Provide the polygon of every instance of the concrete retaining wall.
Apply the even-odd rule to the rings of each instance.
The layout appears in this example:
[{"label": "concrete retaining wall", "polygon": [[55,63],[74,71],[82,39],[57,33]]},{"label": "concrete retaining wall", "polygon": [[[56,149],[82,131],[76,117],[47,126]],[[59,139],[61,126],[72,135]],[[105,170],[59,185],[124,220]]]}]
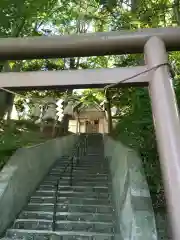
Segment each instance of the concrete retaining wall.
[{"label": "concrete retaining wall", "polygon": [[38,185],[43,178],[47,173],[49,169],[58,158],[64,155],[70,155],[73,147],[77,139],[76,135],[71,135],[63,137],[48,141],[45,143],[30,147],[20,149],[11,157],[9,161],[5,166],[0,173],[0,234],[4,233],[3,232],[14,219],[19,212],[26,203],[28,198]]},{"label": "concrete retaining wall", "polygon": [[115,204],[117,221],[117,239],[128,240],[156,240],[157,238],[156,228],[154,214],[152,207],[152,204],[148,187],[146,179],[143,170],[142,164],[140,159],[135,152],[131,149],[126,147],[122,144],[113,140],[106,135],[104,138],[105,148],[105,156],[109,159],[112,178],[113,188],[113,199]]}]

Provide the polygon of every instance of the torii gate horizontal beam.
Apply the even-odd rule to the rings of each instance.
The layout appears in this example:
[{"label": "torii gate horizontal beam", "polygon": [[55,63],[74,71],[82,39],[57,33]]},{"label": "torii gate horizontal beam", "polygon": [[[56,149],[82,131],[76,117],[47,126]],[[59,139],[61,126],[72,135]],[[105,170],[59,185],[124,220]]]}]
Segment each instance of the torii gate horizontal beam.
[{"label": "torii gate horizontal beam", "polygon": [[141,29],[137,31],[123,31],[113,32],[91,33],[75,35],[56,36],[46,37],[13,38],[0,38],[0,60],[17,60],[41,58],[71,57],[96,56],[109,55],[116,54],[116,55],[128,53],[142,53],[144,46],[148,39],[154,36],[161,38],[164,42],[166,46],[167,50],[172,51],[176,50],[176,51],[180,50],[180,27],[176,28],[161,28]]},{"label": "torii gate horizontal beam", "polygon": [[[141,72],[148,68],[145,66],[139,66],[135,67],[116,68],[106,69],[97,69],[75,70],[51,71],[22,72],[18,72],[0,73],[0,87],[11,89],[37,89],[70,88],[74,88],[79,89],[77,88],[99,87],[103,87],[106,85],[119,82],[123,80]],[[134,85],[147,86],[149,79],[149,75],[146,73],[139,76],[129,80],[123,82],[122,85]]]}]

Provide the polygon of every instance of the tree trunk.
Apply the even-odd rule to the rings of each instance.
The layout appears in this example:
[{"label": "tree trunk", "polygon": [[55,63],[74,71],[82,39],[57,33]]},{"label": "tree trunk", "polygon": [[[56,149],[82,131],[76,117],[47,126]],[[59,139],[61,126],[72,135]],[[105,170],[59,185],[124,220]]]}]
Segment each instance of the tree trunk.
[{"label": "tree trunk", "polygon": [[14,100],[15,96],[13,94],[9,93],[7,93],[7,121],[8,123],[11,119],[11,116],[13,108]]},{"label": "tree trunk", "polygon": [[[4,118],[4,117],[7,112],[7,120],[10,120],[13,107],[14,99],[14,95],[13,95],[10,93],[3,91],[1,91],[0,94],[0,118]],[[16,24],[16,27],[12,30],[11,37],[18,37],[23,28],[25,24],[25,18],[19,20],[19,23]],[[1,71],[6,72],[14,71],[16,72],[20,71],[20,65],[18,64],[13,67],[13,69],[12,70],[9,64],[9,61],[5,61],[3,66],[1,70]]]},{"label": "tree trunk", "polygon": [[[64,114],[63,118],[61,123],[62,123],[63,132],[64,134],[68,133],[69,121],[71,117],[70,115],[66,114]],[[70,58],[70,66],[69,64],[70,69],[75,69],[77,68],[75,62],[75,58]],[[67,95],[72,95],[73,91],[72,89],[67,91]],[[65,102],[64,104],[64,108],[67,106],[68,102]]]},{"label": "tree trunk", "polygon": [[140,1],[136,0],[132,0],[131,3],[131,9],[132,13],[136,13],[136,12],[138,8],[138,2]]},{"label": "tree trunk", "polygon": [[112,123],[111,108],[111,103],[109,93],[107,89],[106,94],[106,108],[108,119],[108,133],[111,133],[112,131]]},{"label": "tree trunk", "polygon": [[[4,115],[4,117],[7,112],[7,121],[8,123],[11,119],[11,116],[13,108],[15,95],[8,92],[5,92],[6,98],[5,110]],[[15,64],[12,69],[10,67],[8,62],[7,61],[4,67],[4,71],[10,72],[8,71],[19,72],[20,70],[20,66],[19,64]]]},{"label": "tree trunk", "polygon": [[[62,123],[61,121],[62,125],[63,132],[64,134],[68,133],[69,121],[71,117],[70,115],[66,114],[65,113],[62,119]],[[67,95],[72,95],[73,90],[68,90],[67,93]],[[64,104],[64,110],[66,106],[67,106],[68,102],[69,101],[65,101]]]},{"label": "tree trunk", "polygon": [[174,7],[173,9],[175,18],[178,25],[180,25],[180,1],[178,0],[174,0],[174,5],[173,3]]},{"label": "tree trunk", "polygon": [[112,131],[113,126],[112,128],[112,122],[111,109],[111,104],[109,99],[107,103],[107,108],[108,122],[108,133],[111,133]]},{"label": "tree trunk", "polygon": [[64,114],[64,116],[62,120],[62,124],[63,132],[64,134],[68,133],[69,122],[70,116],[68,114]]}]

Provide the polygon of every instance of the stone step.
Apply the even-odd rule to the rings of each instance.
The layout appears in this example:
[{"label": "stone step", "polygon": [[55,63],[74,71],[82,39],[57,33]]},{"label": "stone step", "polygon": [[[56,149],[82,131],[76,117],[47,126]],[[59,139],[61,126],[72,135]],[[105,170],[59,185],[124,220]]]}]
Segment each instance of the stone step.
[{"label": "stone step", "polygon": [[[95,212],[102,213],[112,213],[113,211],[112,207],[107,205],[97,205],[99,204],[91,205],[73,204],[58,203],[56,206],[56,211],[59,212],[78,212],[93,213],[97,213]],[[54,210],[54,204],[48,203],[38,203],[40,204],[34,203],[30,203],[26,206],[25,210],[32,211],[38,211],[53,212]]]},{"label": "stone step", "polygon": [[[76,178],[78,180],[82,180],[87,179],[85,180],[90,181],[96,179],[98,181],[106,181],[111,178],[109,177],[111,176],[99,174],[95,173],[97,174],[84,174],[78,175],[80,174],[74,174],[73,172],[73,178]],[[69,172],[65,174],[64,173],[62,177],[60,174],[56,176],[46,176],[43,182],[48,182],[58,180],[59,178],[64,179],[70,179],[70,174]]]},{"label": "stone step", "polygon": [[[99,222],[93,221],[95,222],[85,221],[75,221],[63,220],[59,220],[61,221],[56,221],[55,228],[56,231],[84,231],[102,233],[113,233],[114,231],[113,224],[109,222]],[[52,220],[26,219],[17,219],[14,224],[13,227],[15,229],[43,230],[47,230],[52,231],[52,226],[53,222]]]},{"label": "stone step", "polygon": [[40,211],[23,211],[19,214],[19,218],[22,219],[37,219],[42,220],[40,219],[45,220],[52,220],[53,218],[53,212],[46,211],[48,212]]},{"label": "stone step", "polygon": [[13,228],[16,229],[22,229],[39,230],[47,230],[52,231],[52,226],[53,220],[36,219],[16,219],[13,225]]},{"label": "stone step", "polygon": [[[108,182],[106,179],[106,181],[94,179],[78,179],[74,177],[71,179],[73,180],[73,184],[77,186],[79,185],[86,186],[107,186],[112,184],[110,180]],[[60,185],[69,185],[70,181],[70,179],[60,179],[59,181]],[[56,179],[50,178],[46,178],[45,182],[44,180],[45,184],[47,180],[49,181],[56,180],[56,184],[58,180],[58,178]]]},{"label": "stone step", "polygon": [[78,221],[82,221],[99,222],[110,222],[112,223],[114,218],[113,217],[112,213],[105,213],[107,214],[101,213],[94,213],[76,212],[57,212],[56,215],[56,220],[61,220]]},{"label": "stone step", "polygon": [[86,198],[88,199],[84,198],[86,199],[80,198],[76,198],[72,197],[74,198],[58,198],[58,203],[72,204],[85,205],[96,205],[94,204],[101,205],[110,205],[111,203],[110,199],[108,202],[108,199],[103,200],[99,199],[90,199]]},{"label": "stone step", "polygon": [[83,191],[82,192],[86,191],[95,192],[103,192],[107,193],[108,191],[108,185],[101,186],[97,185],[93,186],[94,187],[81,185],[75,186],[77,185],[69,186],[64,185],[64,186],[60,184],[58,189],[60,190],[58,191],[66,191],[71,190],[79,192]]},{"label": "stone step", "polygon": [[[97,170],[95,171],[94,169],[93,171],[89,170],[87,171],[78,172],[80,171],[74,171],[73,170],[72,175],[76,177],[80,177],[79,175],[81,172],[81,177],[86,178],[86,180],[88,176],[92,178],[92,177],[96,177],[96,176],[100,178],[101,178],[101,176],[102,172],[104,173],[104,171],[97,171]],[[69,177],[70,175],[70,168],[69,170],[63,173],[62,172],[50,173],[45,177],[57,177],[57,178],[61,177],[61,178],[65,177]],[[106,178],[110,176],[108,175],[110,174],[106,173]],[[90,175],[91,173],[91,177]]]},{"label": "stone step", "polygon": [[97,222],[91,223],[93,222],[83,221],[63,221],[57,221],[56,224],[56,231],[81,231],[94,232],[99,233],[110,234],[114,233],[114,229],[112,223]]},{"label": "stone step", "polygon": [[[113,218],[112,214],[94,213],[75,212],[57,212],[56,215],[56,220],[59,221],[63,220],[72,221],[82,221],[99,222],[108,222],[112,223],[113,222]],[[19,216],[20,219],[32,219],[47,220],[51,220],[52,222],[53,216],[53,212],[34,211],[23,211]]]},{"label": "stone step", "polygon": [[[91,176],[85,175],[73,175],[75,174],[72,175],[73,179],[79,180],[83,180],[88,179],[90,181],[92,180],[93,182],[95,178],[98,181],[102,181],[106,182],[107,181],[111,182],[111,180],[109,176],[92,175]],[[56,177],[51,180],[48,180],[48,175],[45,179],[42,184],[48,184],[46,183],[51,184],[51,183],[53,184],[58,181],[60,177],[62,181],[63,180],[69,180],[71,178],[69,173],[66,175],[60,176],[60,175]]]},{"label": "stone step", "polygon": [[[77,187],[74,183],[74,186],[64,185],[64,186],[60,184],[58,188],[60,192],[61,191],[68,191],[70,190],[80,192],[101,192],[108,193],[108,190],[109,192],[108,186],[96,186],[96,185],[92,187],[90,186],[82,186],[84,185],[79,186],[79,184]],[[37,189],[42,190],[54,190],[58,187],[54,184],[54,185],[43,184]]]},{"label": "stone step", "polygon": [[[88,179],[89,176],[90,179],[95,178],[96,178],[100,180],[108,179],[110,178],[110,174],[108,173],[106,173],[106,177],[101,177],[101,173],[105,171],[97,171],[99,172],[92,170],[94,171],[88,170],[90,171],[81,171],[83,172],[79,171],[80,172],[73,171],[72,174],[73,177],[79,179]],[[71,177],[71,173],[70,168],[69,170],[63,173],[52,173],[52,174],[50,173],[46,176],[44,180],[46,180],[46,178],[50,179],[51,178],[56,179],[60,179],[58,178],[64,179],[68,177]]]},{"label": "stone step", "polygon": [[[109,174],[108,170],[100,168],[96,168],[92,167],[88,169],[73,169],[73,174],[78,174],[79,172],[85,175],[87,174],[91,174],[89,173],[96,175],[97,175],[98,172],[99,174],[103,173],[107,175]],[[63,166],[61,170],[53,171],[49,172],[48,176],[49,175],[54,175],[52,176],[60,175],[60,174],[64,176],[64,174],[68,175],[69,172],[70,174],[71,166],[69,166],[67,170],[65,170],[67,171],[63,173],[63,170],[66,168],[64,167]]]},{"label": "stone step", "polygon": [[[99,167],[103,167],[107,168],[108,164],[107,166],[106,162],[100,161],[95,161],[91,160],[89,161],[85,161],[80,158],[77,158],[77,157],[73,159],[73,163],[76,164],[78,161],[79,163],[79,164],[75,166],[80,169],[92,167],[96,166]],[[63,166],[67,166],[67,165],[72,163],[72,159],[67,160],[69,161],[62,161],[55,165],[51,170],[52,171],[60,170],[62,167]]]},{"label": "stone step", "polygon": [[[109,173],[100,172],[96,171],[95,173],[87,172],[85,174],[86,176],[91,177],[97,176],[102,177],[108,177],[109,175]],[[70,177],[69,176],[69,172],[67,172],[69,171],[65,172],[64,171],[63,176],[67,177],[66,176]],[[78,174],[77,172],[77,176],[81,177],[78,175]],[[48,173],[47,177],[49,175]]]},{"label": "stone step", "polygon": [[[99,180],[104,180],[102,181],[107,180],[110,178],[108,174],[97,173],[93,174],[87,173],[83,175],[74,174],[72,175],[78,179],[93,179],[95,178]],[[70,174],[68,173],[64,173],[63,176],[61,176],[62,179],[66,179],[70,178]]]},{"label": "stone step", "polygon": [[[58,189],[65,190],[80,191],[85,191],[102,192],[107,192],[111,190],[111,186],[112,184],[107,182],[103,185],[99,183],[95,184],[93,182],[89,182],[85,183],[82,181],[77,181],[77,183],[75,179],[72,179],[73,183],[72,187],[70,184],[70,180],[61,182],[61,180],[58,185]],[[37,190],[37,191],[52,190],[57,189],[57,183],[59,182],[55,181],[53,185],[52,181],[50,185],[50,183],[42,183]]]},{"label": "stone step", "polygon": [[[78,197],[85,198],[90,197],[96,199],[109,199],[111,198],[111,194],[109,193],[91,192],[86,192],[86,196],[84,193],[85,192],[78,192],[72,191],[68,190],[70,191],[58,191],[58,197]],[[33,197],[36,196],[42,197],[49,196],[55,196],[55,191],[51,190],[38,190],[32,195]]]},{"label": "stone step", "polygon": [[[85,175],[90,173],[96,175],[98,172],[99,174],[103,173],[108,175],[108,170],[105,170],[101,168],[97,169],[98,168],[91,168],[87,169],[75,169],[73,170],[73,174],[78,174],[80,173]],[[64,175],[63,171],[64,167],[63,167],[61,171],[59,171],[49,172],[48,176],[56,176],[58,175],[59,177],[60,173],[62,176],[62,174]],[[70,172],[70,168],[69,166],[69,170],[66,171],[66,174]]]},{"label": "stone step", "polygon": [[[98,204],[107,205],[111,203],[111,201],[107,199],[102,199],[86,198],[70,197],[69,198],[65,197],[58,197],[58,203],[81,204],[85,204],[89,205],[93,204]],[[38,197],[34,196],[36,197],[31,197],[30,202],[33,203],[54,203],[55,201],[55,197]]]},{"label": "stone step", "polygon": [[[103,167],[107,168],[108,164],[107,160],[102,160],[98,161],[98,160],[89,159],[89,161],[84,161],[86,160],[77,157],[73,158],[73,164],[79,163],[75,166],[78,168],[85,168],[97,166],[98,167]],[[53,170],[61,169],[62,165],[67,166],[67,165],[72,163],[72,158],[68,159],[67,161],[63,161],[59,162],[50,169]]]},{"label": "stone step", "polygon": [[61,232],[56,231],[54,232],[46,230],[33,230],[13,229],[9,229],[7,232],[6,237],[9,238],[16,239],[31,240],[29,239],[38,240],[81,240],[79,239],[84,240],[113,240],[114,238],[113,234],[101,233],[91,232],[81,231],[83,232],[73,231],[59,231]]},{"label": "stone step", "polygon": [[[86,152],[87,156],[81,156],[78,166],[74,158],[74,167],[72,177],[72,187],[70,184],[71,157],[65,156],[56,162],[36,191],[32,195],[29,202],[15,221],[11,229],[7,229],[6,239],[10,238],[16,240],[20,239],[27,240],[110,240],[114,240],[114,228],[115,224],[114,219],[114,210],[112,206],[112,183],[109,173],[108,162],[104,157],[103,153],[102,136],[98,134],[90,135],[88,143],[89,145]],[[77,154],[76,149],[74,149],[73,154]]]}]

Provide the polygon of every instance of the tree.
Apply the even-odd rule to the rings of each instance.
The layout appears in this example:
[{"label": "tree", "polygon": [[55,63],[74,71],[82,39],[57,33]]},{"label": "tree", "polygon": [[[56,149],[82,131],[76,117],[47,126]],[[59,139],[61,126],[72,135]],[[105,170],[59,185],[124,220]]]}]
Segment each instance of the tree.
[{"label": "tree", "polygon": [[[53,0],[42,0],[38,1],[32,0],[10,0],[0,2],[0,9],[3,9],[0,16],[1,23],[0,32],[0,37],[19,36],[36,36],[43,35],[47,36],[56,34],[58,35],[80,33],[84,33],[90,31],[110,31],[127,29],[132,30],[141,28],[173,26],[179,25],[180,21],[179,0],[168,0],[146,1],[134,0],[130,1],[124,0],[93,0],[87,1],[83,0],[79,1],[75,0],[68,2],[64,0],[59,1]],[[153,161],[159,157],[156,148],[155,139],[147,89],[141,88],[129,88],[127,89],[111,89],[109,93],[112,107],[115,106],[120,110],[118,116],[118,123],[116,128],[113,132],[114,137],[133,147],[142,154],[145,167],[150,182],[156,182],[156,189],[158,188],[160,180],[159,176],[156,176],[159,169],[158,161]],[[58,70],[96,68],[135,66],[140,64],[143,60],[143,55],[138,54],[133,55],[109,56],[81,58],[51,59],[30,60],[21,62],[20,71],[45,70]],[[65,89],[64,91],[46,91],[40,92],[36,91],[20,93],[25,97],[30,99],[43,97],[48,95],[62,97],[74,95],[73,90],[69,90]],[[99,99],[104,100],[104,90],[85,90],[79,101],[89,103],[95,99],[99,101]],[[0,111],[2,117],[7,110],[6,99],[10,104],[10,95],[1,92],[0,97],[1,100]],[[178,70],[180,66],[180,54],[176,52],[169,55],[170,62],[176,62],[176,69]],[[175,86],[178,102],[180,102],[180,74],[177,72]],[[62,122],[65,133],[67,131],[69,116],[65,115]],[[14,71],[13,67],[18,63],[9,61],[7,71]]]},{"label": "tree", "polygon": [[[1,13],[0,18],[2,24],[0,28],[0,37],[13,37],[26,36],[43,35],[39,31],[41,26],[48,20],[55,10],[57,10],[56,0],[43,0],[39,1],[31,0],[33,1],[17,0],[11,0],[7,1],[1,1],[0,5],[0,9],[2,9]],[[14,97],[8,93],[4,92],[0,94],[2,95],[1,98],[2,99],[0,111],[0,116],[2,119],[8,110],[8,119],[11,114],[11,111]],[[11,71],[17,71],[17,65],[15,62],[11,68],[11,61],[6,61],[8,62],[1,63],[2,69],[4,72]],[[19,67],[18,71],[20,71],[20,67],[18,62]]]}]

